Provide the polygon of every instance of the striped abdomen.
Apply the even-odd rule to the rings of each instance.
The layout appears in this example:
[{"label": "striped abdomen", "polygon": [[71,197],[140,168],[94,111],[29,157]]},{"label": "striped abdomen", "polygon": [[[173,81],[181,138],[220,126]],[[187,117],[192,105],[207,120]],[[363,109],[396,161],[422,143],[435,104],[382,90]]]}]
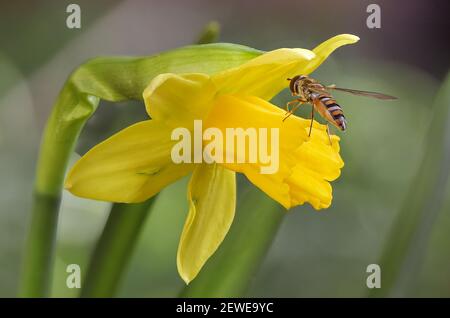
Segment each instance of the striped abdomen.
[{"label": "striped abdomen", "polygon": [[335,99],[331,95],[321,94],[317,96],[313,96],[313,102],[316,109],[322,116],[341,130],[345,132],[347,125],[346,120],[341,107],[337,103]]}]

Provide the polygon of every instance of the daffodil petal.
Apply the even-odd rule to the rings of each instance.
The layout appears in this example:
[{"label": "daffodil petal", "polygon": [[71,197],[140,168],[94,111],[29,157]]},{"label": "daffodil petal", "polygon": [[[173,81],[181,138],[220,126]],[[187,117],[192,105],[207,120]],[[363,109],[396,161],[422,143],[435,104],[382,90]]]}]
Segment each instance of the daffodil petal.
[{"label": "daffodil petal", "polygon": [[342,46],[355,43],[359,41],[359,37],[349,34],[340,34],[329,39],[319,45],[315,48],[313,50],[315,57],[309,61],[305,67],[302,73],[303,74],[307,75],[311,73],[323,63],[328,57],[332,53],[338,48]]},{"label": "daffodil petal", "polygon": [[118,202],[138,202],[143,201],[159,192],[162,188],[190,172],[194,167],[188,164],[174,164],[171,159],[171,148],[177,142],[170,139],[171,131],[164,123],[154,120],[148,120],[133,125],[119,132],[91,149],[74,165],[69,173],[65,182],[66,189],[78,196],[98,200]]},{"label": "daffodil petal", "polygon": [[236,192],[235,173],[217,164],[205,164],[198,165],[194,171],[189,184],[188,193],[190,208],[183,230],[178,248],[177,261],[177,265],[179,273],[182,278],[187,284],[194,279],[207,260],[214,253],[225,237],[230,227],[234,217],[236,200]]},{"label": "daffodil petal", "polygon": [[269,100],[287,86],[288,83],[287,78],[294,76],[302,72],[305,65],[315,57],[315,53],[309,50],[303,49],[293,49],[283,48],[268,52],[237,67],[216,74],[211,77],[221,94],[235,94],[256,96],[266,100]]},{"label": "daffodil petal", "polygon": [[[250,181],[275,200],[279,202],[287,208],[291,205],[289,186],[285,181],[291,173],[297,161],[296,150],[308,137],[305,128],[309,127],[310,121],[292,115],[288,120],[282,121],[287,112],[257,97],[234,95],[224,95],[217,99],[204,126],[219,128],[226,140],[228,128],[239,128],[248,134],[252,133],[258,149],[249,150],[249,141],[246,141],[245,155],[239,155],[239,149],[237,149],[237,137],[234,143],[233,154],[229,155],[230,149],[226,149],[227,153],[223,153],[218,156],[221,160],[223,166],[237,172],[244,173]],[[269,160],[263,160],[260,153],[264,144],[268,150],[263,152],[270,156]],[[277,130],[279,136],[277,140],[272,129]],[[242,163],[237,162],[237,157],[245,159]],[[272,135],[277,144],[272,147]],[[257,154],[257,158],[251,159],[251,154]],[[233,158],[232,162],[226,162],[228,158]],[[265,129],[266,138],[261,135]],[[277,150],[278,158],[272,149]],[[227,140],[222,142],[226,144]]]},{"label": "daffodil petal", "polygon": [[182,74],[180,75],[170,73],[166,73],[155,77],[149,85],[144,91],[143,96],[148,114],[153,118],[164,122],[171,127],[184,127],[188,128],[192,127],[193,121],[205,117],[208,113],[215,95],[216,90],[209,76],[205,74],[197,73]]},{"label": "daffodil petal", "polygon": [[334,180],[340,176],[340,171],[344,164],[339,154],[339,138],[336,136],[332,136],[332,143],[331,146],[326,131],[317,127],[313,129],[310,139],[302,144],[296,151],[298,163],[292,171],[292,173],[286,181],[290,188],[291,206],[301,205],[308,202],[317,210],[329,207],[332,200],[332,188],[329,181]]},{"label": "daffodil petal", "polygon": [[360,39],[356,36],[348,34],[341,34],[330,39],[324,42],[311,51],[306,49],[294,48],[295,49],[283,48],[268,52],[239,66],[216,74],[212,76],[214,82],[221,94],[234,94],[251,95],[259,97],[266,100],[270,100],[283,89],[288,86],[287,78],[291,78],[297,75],[302,74],[307,75],[314,71],[333,51],[341,46],[357,42]]}]

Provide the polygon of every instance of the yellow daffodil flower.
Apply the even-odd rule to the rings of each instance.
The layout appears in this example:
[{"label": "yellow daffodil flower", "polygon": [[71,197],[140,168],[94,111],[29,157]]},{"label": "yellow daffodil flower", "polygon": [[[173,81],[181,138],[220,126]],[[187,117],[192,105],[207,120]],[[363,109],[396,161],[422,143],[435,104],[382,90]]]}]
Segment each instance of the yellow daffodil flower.
[{"label": "yellow daffodil flower", "polygon": [[[310,120],[293,116],[283,122],[285,111],[267,102],[288,85],[287,79],[296,75],[312,73],[337,47],[359,41],[357,36],[344,34],[329,39],[311,51],[304,49],[278,49],[264,54],[240,66],[213,75],[199,74],[162,74],[153,79],[143,93],[146,109],[152,119],[137,123],[119,132],[88,151],[73,167],[69,173],[65,185],[66,189],[80,197],[117,202],[141,202],[153,196],[167,185],[192,172],[188,188],[189,211],[180,240],[177,258],[178,271],[185,282],[189,283],[219,246],[228,231],[234,217],[236,196],[235,172],[243,173],[255,185],[287,209],[308,202],[317,210],[330,206],[332,198],[332,189],[329,182],[339,177],[343,162],[339,154],[339,138],[333,135],[331,146],[324,125],[314,122],[312,134],[308,137]],[[259,172],[263,163],[259,160],[253,163],[174,163],[171,157],[172,148],[178,142],[170,137],[174,128],[185,127],[192,131],[194,120],[202,120],[204,127],[215,127],[223,131],[229,127],[279,128],[279,170],[272,174],[263,174]]]}]

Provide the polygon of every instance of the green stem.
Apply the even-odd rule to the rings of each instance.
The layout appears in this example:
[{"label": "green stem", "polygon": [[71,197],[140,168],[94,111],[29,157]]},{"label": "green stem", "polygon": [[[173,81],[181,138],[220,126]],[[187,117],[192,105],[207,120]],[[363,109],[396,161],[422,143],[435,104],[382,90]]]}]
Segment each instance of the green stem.
[{"label": "green stem", "polygon": [[181,293],[180,297],[240,297],[244,296],[251,280],[266,254],[277,232],[285,214],[283,208],[256,188],[252,188],[240,202],[235,219],[227,236],[218,250],[207,263],[200,273]]},{"label": "green stem", "polygon": [[112,297],[116,291],[121,278],[135,246],[142,228],[156,198],[155,196],[145,202],[137,204],[114,204],[102,234],[93,253],[81,292],[81,297]]},{"label": "green stem", "polygon": [[53,258],[53,252],[58,216],[59,197],[41,195],[35,192],[34,199],[34,205],[32,213],[31,227],[29,233],[26,252],[24,256],[24,266],[20,292],[20,297],[39,297],[48,293],[49,278],[51,274],[51,266]]},{"label": "green stem", "polygon": [[30,226],[24,253],[22,273],[19,291],[19,297],[43,297],[47,295],[50,282],[51,270],[53,262],[53,255],[62,185],[67,164],[75,143],[82,128],[88,119],[95,110],[99,102],[98,98],[84,94],[78,94],[72,85],[67,84],[61,92],[59,96],[44,132],[39,161],[37,165],[37,173],[33,198],[33,206]]}]

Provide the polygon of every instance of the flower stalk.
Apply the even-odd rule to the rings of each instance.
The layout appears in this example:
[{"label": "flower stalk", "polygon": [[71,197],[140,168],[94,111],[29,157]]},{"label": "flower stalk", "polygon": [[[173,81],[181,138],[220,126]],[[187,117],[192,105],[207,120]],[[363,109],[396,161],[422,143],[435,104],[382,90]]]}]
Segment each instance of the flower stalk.
[{"label": "flower stalk", "polygon": [[48,294],[49,285],[52,268],[55,241],[61,192],[66,166],[80,132],[87,120],[95,110],[99,101],[97,97],[78,93],[74,87],[68,83],[61,91],[45,130],[43,138],[39,160],[37,166],[37,173],[33,198],[33,206],[30,227],[25,249],[19,297],[42,297]]}]

